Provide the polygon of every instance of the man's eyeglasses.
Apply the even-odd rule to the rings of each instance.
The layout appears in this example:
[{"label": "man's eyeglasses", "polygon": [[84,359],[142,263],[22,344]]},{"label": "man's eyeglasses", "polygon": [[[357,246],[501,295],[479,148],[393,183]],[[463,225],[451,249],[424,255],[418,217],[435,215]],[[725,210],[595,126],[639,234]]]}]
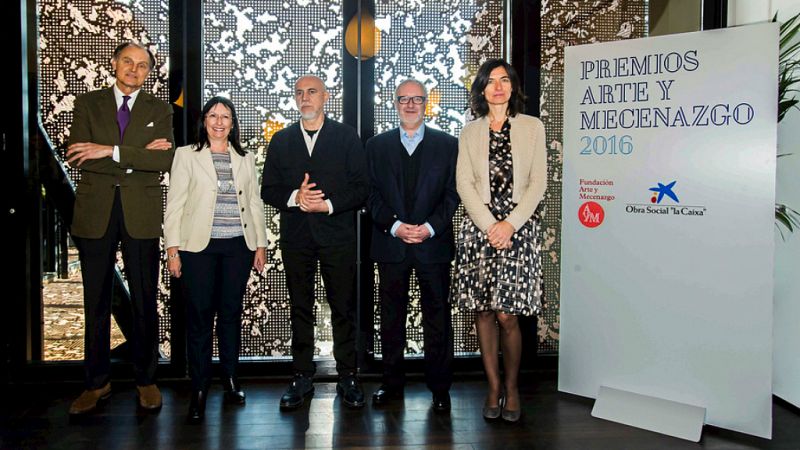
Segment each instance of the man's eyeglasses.
[{"label": "man's eyeglasses", "polygon": [[425,102],[426,98],[425,96],[398,96],[396,100],[397,100],[398,103],[403,104],[407,104],[410,102],[412,102],[417,105],[422,104]]}]

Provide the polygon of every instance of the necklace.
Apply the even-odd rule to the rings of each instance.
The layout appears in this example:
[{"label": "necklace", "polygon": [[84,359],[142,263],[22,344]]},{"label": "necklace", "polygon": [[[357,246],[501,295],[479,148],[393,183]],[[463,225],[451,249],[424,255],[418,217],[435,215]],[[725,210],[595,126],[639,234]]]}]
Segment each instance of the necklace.
[{"label": "necklace", "polygon": [[[215,169],[217,172],[217,185],[219,189],[223,189],[226,191],[230,191],[234,189],[233,170],[232,164],[232,160],[229,154],[226,155],[227,156],[226,161],[222,161],[223,164],[227,164],[231,174],[231,178],[225,182],[225,186],[223,188],[223,182],[219,180],[220,175],[215,162]],[[211,152],[220,155],[222,155],[227,152]]]}]

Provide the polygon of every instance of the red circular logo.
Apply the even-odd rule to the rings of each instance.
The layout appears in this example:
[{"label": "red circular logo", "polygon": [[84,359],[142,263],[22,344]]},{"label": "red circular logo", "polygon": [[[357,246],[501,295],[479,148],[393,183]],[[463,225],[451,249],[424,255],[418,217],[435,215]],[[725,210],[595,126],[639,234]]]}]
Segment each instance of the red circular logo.
[{"label": "red circular logo", "polygon": [[583,203],[579,208],[578,213],[579,221],[585,226],[589,228],[595,228],[603,223],[605,214],[601,205],[593,201]]}]

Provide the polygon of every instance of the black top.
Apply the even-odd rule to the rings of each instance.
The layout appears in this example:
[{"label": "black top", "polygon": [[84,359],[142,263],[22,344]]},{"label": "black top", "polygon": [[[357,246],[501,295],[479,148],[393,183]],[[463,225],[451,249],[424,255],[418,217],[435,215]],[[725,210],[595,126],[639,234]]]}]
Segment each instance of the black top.
[{"label": "black top", "polygon": [[[275,134],[269,145],[263,171],[261,195],[264,202],[280,210],[280,243],[283,248],[302,248],[312,246],[331,246],[355,241],[355,211],[363,204],[369,193],[365,156],[361,142],[353,128],[326,118],[318,136],[311,157],[308,152],[299,121]],[[306,172],[310,177],[310,181],[317,184],[316,189],[322,190],[333,207],[333,214],[319,213],[305,213],[297,207],[288,208],[287,203],[292,192],[300,187]]]},{"label": "black top", "polygon": [[[405,258],[408,244],[390,234],[391,226],[398,220],[406,224],[419,225],[429,223],[434,230],[434,237],[415,245],[414,256],[422,263],[444,263],[452,260],[454,253],[452,219],[459,202],[455,184],[455,172],[458,149],[458,143],[455,138],[441,131],[426,127],[424,137],[414,154],[419,158],[417,163],[413,164],[401,142],[399,129],[394,129],[380,134],[368,140],[366,144],[369,174],[372,189],[369,196],[368,205],[373,222],[371,256],[374,261],[387,263],[400,262]],[[413,170],[418,166],[416,182],[413,173],[407,173],[407,169]]]},{"label": "black top", "polygon": [[410,156],[404,146],[400,145],[401,158],[403,166],[404,182],[405,211],[411,211],[416,203],[416,188],[420,171],[421,159],[421,155],[424,150],[424,140],[417,145],[417,147],[414,152]]}]

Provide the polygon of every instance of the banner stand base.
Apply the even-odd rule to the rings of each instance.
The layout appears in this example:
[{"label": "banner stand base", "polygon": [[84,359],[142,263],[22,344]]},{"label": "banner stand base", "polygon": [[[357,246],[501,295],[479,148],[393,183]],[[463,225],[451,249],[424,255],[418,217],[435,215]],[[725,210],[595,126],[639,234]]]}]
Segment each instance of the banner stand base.
[{"label": "banner stand base", "polygon": [[701,436],[706,412],[705,408],[654,397],[638,394],[632,392],[601,386],[591,414],[594,417],[616,422],[699,443]]}]

